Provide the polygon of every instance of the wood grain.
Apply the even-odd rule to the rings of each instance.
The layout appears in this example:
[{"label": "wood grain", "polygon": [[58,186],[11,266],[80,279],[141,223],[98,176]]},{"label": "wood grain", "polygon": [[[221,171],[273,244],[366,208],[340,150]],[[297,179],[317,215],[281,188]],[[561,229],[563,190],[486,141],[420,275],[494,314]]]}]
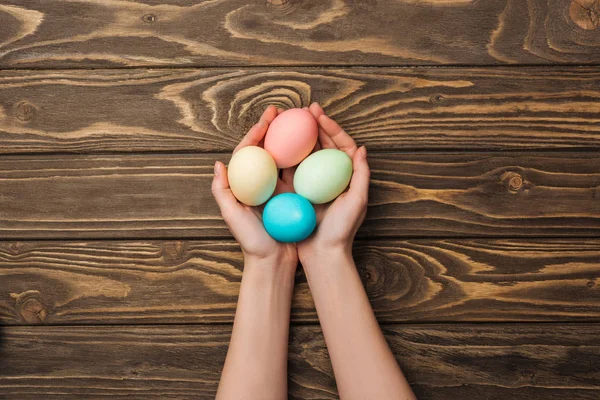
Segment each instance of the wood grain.
[{"label": "wood grain", "polygon": [[[371,155],[372,183],[367,219],[360,232],[362,238],[433,236],[457,237],[490,236],[591,236],[600,233],[600,160],[595,152],[581,153],[549,153],[479,153],[465,154],[443,153],[392,153]],[[210,191],[214,161],[226,155],[178,155],[81,156],[7,156],[0,159],[0,239],[136,238],[230,238],[229,233],[221,218]]]},{"label": "wood grain", "polygon": [[[28,327],[3,327],[0,385],[0,393],[10,399],[55,398],[66,399],[95,399],[108,395],[119,398],[152,399],[164,398],[193,399],[213,399],[228,344],[230,328],[218,326],[150,326],[116,327],[62,327],[35,329]],[[383,330],[393,351],[419,398],[452,400],[470,397],[475,400],[507,398],[514,399],[541,398],[551,400],[597,398],[600,388],[597,366],[600,361],[600,347],[597,340],[600,329],[599,325],[464,325],[386,326]],[[289,390],[291,399],[337,399],[333,374],[320,329],[312,326],[292,327],[290,341]]]},{"label": "wood grain", "polygon": [[0,68],[32,68],[150,66],[276,65],[333,64],[337,65],[506,64],[543,64],[558,63],[591,64],[600,62],[598,23],[600,8],[595,0],[532,0],[528,1],[512,0],[484,1],[446,0],[369,1],[319,0],[288,1],[276,0],[247,2],[241,0],[213,1],[195,0],[181,1],[120,1],[4,0],[0,9]]},{"label": "wood grain", "polygon": [[[227,241],[136,241],[58,242],[0,242],[0,324],[20,325],[43,324],[231,323],[234,316],[244,260],[236,243]],[[369,297],[380,322],[456,321],[600,321],[600,239],[486,240],[475,240],[423,240],[359,242],[355,246],[355,259]],[[292,321],[317,323],[317,317],[305,276],[298,270],[292,312]]]},{"label": "wood grain", "polygon": [[343,69],[291,68],[265,69],[168,69],[28,71],[0,71],[0,153],[64,152],[231,151],[268,104],[284,108],[303,107],[317,100],[359,142],[372,150],[447,149],[558,149],[565,148],[600,149],[600,73],[596,68],[479,68],[422,69],[364,68]]}]

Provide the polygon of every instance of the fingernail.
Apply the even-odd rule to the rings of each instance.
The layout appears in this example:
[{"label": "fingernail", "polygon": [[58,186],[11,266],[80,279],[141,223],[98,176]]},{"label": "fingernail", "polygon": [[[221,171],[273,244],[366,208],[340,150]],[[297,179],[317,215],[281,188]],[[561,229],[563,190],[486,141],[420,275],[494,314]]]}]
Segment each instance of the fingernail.
[{"label": "fingernail", "polygon": [[367,156],[367,150],[365,146],[362,146],[360,150],[361,150],[361,153],[364,158],[368,157]]},{"label": "fingernail", "polygon": [[319,103],[315,101],[316,102],[311,103],[311,107],[312,106],[314,105],[319,106]]},{"label": "fingernail", "polygon": [[217,178],[219,175],[219,161],[217,161],[216,163],[215,161],[214,168],[214,174]]}]

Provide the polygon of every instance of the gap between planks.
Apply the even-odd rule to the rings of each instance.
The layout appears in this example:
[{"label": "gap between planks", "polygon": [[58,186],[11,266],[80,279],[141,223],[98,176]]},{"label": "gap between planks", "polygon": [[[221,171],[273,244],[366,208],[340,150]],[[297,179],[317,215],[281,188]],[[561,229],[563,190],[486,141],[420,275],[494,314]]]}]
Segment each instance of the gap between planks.
[{"label": "gap between planks", "polygon": [[243,70],[262,69],[270,71],[275,70],[286,70],[308,68],[337,69],[359,69],[363,68],[382,69],[397,69],[401,70],[420,69],[524,69],[563,68],[592,68],[599,67],[600,63],[584,64],[555,63],[533,64],[453,64],[439,65],[419,64],[415,65],[405,64],[401,65],[395,64],[338,64],[309,63],[305,64],[279,64],[275,65],[263,64],[230,64],[203,66],[199,65],[149,65],[102,67],[68,67],[64,66],[55,68],[42,67],[38,68],[32,67],[24,67],[4,68],[0,67],[0,72],[7,71],[25,72],[30,71],[38,72],[49,71],[53,72],[68,71],[98,71],[107,70],[111,71],[120,70],[194,70],[219,70],[236,69]]}]

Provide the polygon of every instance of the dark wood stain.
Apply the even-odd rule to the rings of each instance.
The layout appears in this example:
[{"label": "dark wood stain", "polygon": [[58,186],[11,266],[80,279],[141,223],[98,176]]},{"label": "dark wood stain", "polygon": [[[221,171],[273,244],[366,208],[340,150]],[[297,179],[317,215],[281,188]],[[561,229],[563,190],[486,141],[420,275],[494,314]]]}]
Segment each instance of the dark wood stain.
[{"label": "dark wood stain", "polygon": [[[600,0],[405,0],[401,1],[295,0],[159,0],[117,1],[5,0],[0,5],[0,395],[8,399],[213,399],[229,338],[244,260],[224,225],[209,190],[213,162],[227,159],[231,150],[269,104],[284,108],[303,107],[317,100],[369,153],[373,172],[369,211],[354,250],[360,275],[389,344],[420,399],[505,399],[594,400],[599,398],[600,270],[600,71]],[[292,308],[289,390],[291,399],[337,399],[336,384],[305,277],[299,268]]]},{"label": "dark wood stain", "polygon": [[[96,399],[110,391],[111,397],[199,399],[213,398],[229,341],[230,326],[182,326],[46,327],[42,329],[27,327],[3,327],[3,356],[0,360],[0,393],[10,398]],[[419,398],[430,399],[463,399],[470,394],[474,399],[507,398],[515,399],[540,398],[552,400],[573,399],[592,399],[600,384],[596,367],[600,361],[599,326],[586,324],[549,326],[534,324],[482,325],[388,325],[383,328],[386,338]],[[337,399],[332,369],[320,329],[315,326],[292,327],[290,338],[289,387],[291,399]]]},{"label": "dark wood stain", "polygon": [[[600,160],[596,152],[562,153],[371,153],[372,182],[367,219],[360,232],[360,238],[399,236],[437,236],[460,237],[485,236],[593,236],[600,232]],[[0,159],[0,237],[8,239],[135,238],[169,237],[223,238],[230,236],[210,192],[214,161],[220,159],[227,161],[228,155],[108,155],[104,156],[8,156]]]},{"label": "dark wood stain", "polygon": [[600,97],[600,73],[594,68],[494,68],[407,69],[373,68],[321,69],[314,68],[173,70],[167,69],[32,71],[0,71],[0,153],[73,152],[231,151],[269,103],[284,108],[303,107],[317,100],[359,142],[373,151],[382,150],[453,149],[470,150],[509,149],[600,149],[600,122],[598,105]]},{"label": "dark wood stain", "polygon": [[[18,242],[0,242],[0,279],[3,289],[0,305],[0,322],[13,325],[50,324],[232,323],[242,274],[243,258],[236,243],[227,241],[174,241]],[[451,321],[600,321],[600,305],[598,287],[600,283],[600,240],[529,239],[463,240],[419,240],[358,242],[355,247],[357,266],[372,304],[380,322]],[[292,318],[293,322],[318,323],[306,278],[299,268],[293,301]]]},{"label": "dark wood stain", "polygon": [[231,0],[215,2],[199,0],[182,2],[162,1],[140,2],[106,1],[101,3],[27,0],[5,0],[0,11],[0,68],[35,68],[151,66],[286,65],[428,65],[466,64],[477,65],[510,64],[597,64],[600,60],[600,53],[593,49],[599,42],[597,33],[599,9],[596,0],[465,1],[461,0],[390,1],[295,0],[291,1],[253,1]]}]

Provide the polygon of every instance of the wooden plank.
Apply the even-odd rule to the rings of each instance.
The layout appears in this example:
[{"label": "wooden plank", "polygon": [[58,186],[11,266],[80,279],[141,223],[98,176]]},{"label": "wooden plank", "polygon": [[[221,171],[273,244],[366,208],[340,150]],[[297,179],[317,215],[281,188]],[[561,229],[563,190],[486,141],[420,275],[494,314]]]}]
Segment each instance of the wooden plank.
[{"label": "wooden plank", "polygon": [[[243,263],[242,255],[236,243],[227,241],[133,241],[57,242],[0,242],[0,325],[73,324],[231,323],[234,316]],[[361,241],[355,245],[355,260],[379,322],[457,321],[599,321],[600,301],[597,285],[600,278],[600,239],[495,240],[454,240]],[[296,322],[318,322],[305,276],[299,271],[296,282],[291,319]]]},{"label": "wooden plank", "polygon": [[186,69],[124,70],[0,71],[0,153],[63,152],[200,151],[231,151],[269,103],[285,108],[305,106],[316,100],[359,142],[371,150],[446,149],[534,149],[565,148],[600,149],[600,73],[597,69],[553,67],[479,69],[475,68],[421,69],[368,68],[334,69],[305,68],[201,70]]},{"label": "wooden plank", "polygon": [[229,0],[216,2],[199,0],[138,2],[109,0],[100,2],[49,0],[4,0],[0,9],[0,67],[9,68],[105,67],[140,66],[283,65],[330,64],[342,65],[501,64],[540,64],[559,63],[590,64],[600,62],[599,43],[597,32],[600,7],[595,0],[528,1],[492,0],[481,1],[447,0],[362,2],[308,0],[300,2],[280,0],[255,1]]},{"label": "wooden plank", "polygon": [[[86,399],[109,395],[119,398],[130,396],[147,399],[168,398],[186,399],[213,398],[228,345],[230,328],[219,326],[145,326],[115,327],[60,327],[37,329],[26,327],[4,327],[3,332],[3,355],[0,359],[0,393],[12,398],[24,399],[37,398]],[[600,329],[599,325],[521,325],[466,325],[384,326],[384,332],[393,351],[419,398],[452,400],[463,399],[468,395],[475,400],[505,398],[518,399],[541,398],[549,400],[598,398],[600,382],[597,366],[600,361],[600,346],[597,339]],[[320,329],[313,326],[302,326],[291,329],[289,381],[290,397],[296,399],[337,399],[332,370]]]},{"label": "wooden plank", "polygon": [[[539,153],[405,154],[401,153],[371,154],[372,184],[369,213],[359,235],[363,238],[433,236],[458,237],[487,236],[592,236],[600,233],[600,159],[596,153],[549,153]],[[90,156],[7,156],[0,159],[0,239],[134,238],[219,238],[230,237],[210,192],[214,160],[226,155],[181,155]]]}]

